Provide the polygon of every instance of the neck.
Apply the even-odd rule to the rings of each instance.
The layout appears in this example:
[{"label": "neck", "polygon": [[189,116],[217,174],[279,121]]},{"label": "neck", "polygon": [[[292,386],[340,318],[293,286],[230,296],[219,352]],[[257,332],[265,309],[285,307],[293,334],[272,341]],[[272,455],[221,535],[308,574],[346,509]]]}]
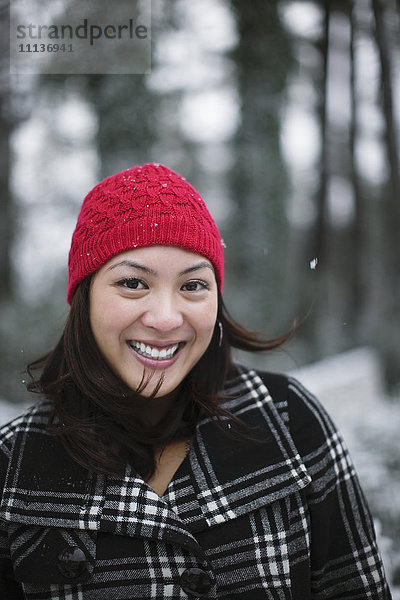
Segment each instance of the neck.
[{"label": "neck", "polygon": [[157,396],[149,401],[146,408],[145,413],[146,418],[149,423],[153,426],[158,425],[171,409],[176,401],[178,395],[181,388],[180,387],[163,396]]}]

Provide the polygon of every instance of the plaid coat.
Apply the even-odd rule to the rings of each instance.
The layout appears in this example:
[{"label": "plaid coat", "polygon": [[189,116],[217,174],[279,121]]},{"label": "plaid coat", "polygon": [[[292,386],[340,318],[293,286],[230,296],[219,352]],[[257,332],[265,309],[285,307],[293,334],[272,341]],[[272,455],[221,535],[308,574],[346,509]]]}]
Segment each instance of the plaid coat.
[{"label": "plaid coat", "polygon": [[230,410],[253,427],[258,443],[232,436],[228,421],[226,433],[207,417],[198,423],[194,445],[161,498],[138,476],[127,468],[125,478],[90,474],[70,459],[55,437],[45,432],[50,403],[44,401],[0,430],[0,469],[3,494],[0,509],[0,597],[5,600],[110,600],[155,599],[172,600],[191,597],[261,600],[355,599],[389,600],[390,596],[376,545],[372,522],[345,446],[327,414],[315,399],[295,381],[282,375],[260,374],[239,367],[238,374],[228,383],[226,392],[236,399],[228,400]]}]

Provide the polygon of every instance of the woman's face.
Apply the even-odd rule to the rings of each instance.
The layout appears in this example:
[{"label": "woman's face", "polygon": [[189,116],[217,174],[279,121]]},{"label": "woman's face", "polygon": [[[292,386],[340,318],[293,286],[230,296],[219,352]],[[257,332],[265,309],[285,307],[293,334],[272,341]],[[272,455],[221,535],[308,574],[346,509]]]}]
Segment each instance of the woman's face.
[{"label": "woman's face", "polygon": [[[202,256],[177,247],[160,245],[133,249],[115,256],[100,268],[93,279],[90,294],[90,323],[94,337],[102,353],[111,367],[131,389],[136,390],[142,381],[144,368],[147,373],[163,374],[163,383],[157,395],[162,396],[175,390],[204,353],[211,340],[217,317],[217,286],[213,268],[209,260]],[[143,395],[149,395],[154,388],[153,384],[144,389]],[[159,377],[154,380],[155,386]]]}]

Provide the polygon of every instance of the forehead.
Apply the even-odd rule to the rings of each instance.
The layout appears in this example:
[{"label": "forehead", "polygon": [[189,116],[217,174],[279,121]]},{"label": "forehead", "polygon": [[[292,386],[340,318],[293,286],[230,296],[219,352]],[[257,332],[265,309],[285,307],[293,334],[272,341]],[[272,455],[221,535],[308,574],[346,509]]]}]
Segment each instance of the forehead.
[{"label": "forehead", "polygon": [[187,267],[202,264],[210,267],[214,270],[211,262],[204,256],[176,246],[168,245],[154,245],[138,248],[134,248],[123,252],[113,257],[103,265],[102,269],[107,269],[117,264],[130,262],[148,264],[153,266],[162,265],[163,267],[167,266],[172,269],[176,266],[176,270],[181,270],[182,267]]}]

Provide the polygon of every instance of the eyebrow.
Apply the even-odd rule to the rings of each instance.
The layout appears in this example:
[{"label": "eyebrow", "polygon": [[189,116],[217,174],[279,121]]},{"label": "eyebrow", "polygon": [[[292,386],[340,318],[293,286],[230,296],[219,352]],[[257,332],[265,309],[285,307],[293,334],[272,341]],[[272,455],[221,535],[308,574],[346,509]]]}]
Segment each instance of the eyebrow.
[{"label": "eyebrow", "polygon": [[204,261],[202,262],[187,268],[179,273],[179,277],[180,276],[205,268],[205,267],[211,269],[213,273],[215,271],[214,270],[212,266],[208,263]]},{"label": "eyebrow", "polygon": [[[112,265],[106,270],[109,271],[121,266],[126,266],[137,269],[147,274],[157,275],[157,272],[150,268],[140,263],[134,261],[128,260],[123,260],[119,262]],[[214,272],[213,267],[208,262],[203,261],[199,263],[189,267],[185,269],[178,274],[179,277],[196,271],[205,268],[209,268]]]},{"label": "eyebrow", "polygon": [[150,268],[146,266],[136,262],[128,260],[123,260],[119,262],[114,264],[109,267],[108,267],[107,271],[110,271],[118,267],[123,266],[127,266],[131,268],[135,268],[144,272],[148,274],[151,274],[156,275],[156,272]]}]

